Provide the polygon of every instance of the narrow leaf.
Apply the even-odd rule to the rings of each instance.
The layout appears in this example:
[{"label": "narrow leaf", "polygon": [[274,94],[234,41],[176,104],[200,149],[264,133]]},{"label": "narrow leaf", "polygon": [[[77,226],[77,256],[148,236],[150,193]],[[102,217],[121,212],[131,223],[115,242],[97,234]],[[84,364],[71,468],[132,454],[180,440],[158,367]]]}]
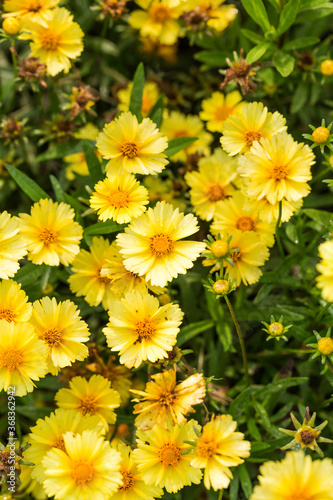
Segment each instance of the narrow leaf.
[{"label": "narrow leaf", "polygon": [[333,214],[329,212],[321,210],[313,209],[302,209],[301,213],[303,213],[313,220],[314,220],[318,222],[324,226],[328,226],[330,222],[333,218]]},{"label": "narrow leaf", "polygon": [[229,499],[232,500],[238,500],[239,498],[238,491],[239,493],[239,478],[238,469],[234,468],[236,469],[233,469],[233,479],[230,483],[229,490]]},{"label": "narrow leaf", "polygon": [[143,92],[145,80],[144,67],[143,63],[140,62],[137,68],[134,76],[133,83],[130,100],[129,111],[134,114],[137,118],[140,123],[142,120],[141,112]]},{"label": "narrow leaf", "polygon": [[62,202],[66,202],[64,194],[65,194],[61,186],[61,185],[56,177],[52,175],[50,175],[50,179],[55,195],[56,199],[59,203]]},{"label": "narrow leaf", "polygon": [[23,288],[31,284],[36,282],[36,281],[43,272],[45,272],[45,265],[37,265],[30,263],[20,268],[15,275],[15,281],[22,284]]},{"label": "narrow leaf", "polygon": [[294,22],[296,18],[299,6],[299,0],[290,0],[285,6],[281,13],[277,30],[277,35],[279,36],[281,35],[291,27]]},{"label": "narrow leaf", "polygon": [[302,37],[286,42],[283,47],[284,50],[287,51],[303,48],[312,46],[320,42],[320,38],[312,36],[305,36],[307,37]]},{"label": "narrow leaf", "polygon": [[274,64],[276,68],[283,77],[285,77],[289,76],[292,72],[294,68],[295,60],[292,56],[281,51],[276,51],[278,52],[275,52],[272,59]]},{"label": "narrow leaf", "polygon": [[268,49],[271,45],[271,42],[265,41],[259,43],[256,47],[252,48],[247,55],[246,60],[246,64],[250,64],[258,60],[266,53]]},{"label": "narrow leaf", "polygon": [[183,327],[180,331],[177,338],[177,346],[179,347],[193,338],[197,336],[197,335],[206,331],[215,326],[213,320],[205,320],[194,323],[192,323]]},{"label": "narrow leaf", "polygon": [[120,231],[125,228],[128,224],[118,224],[113,221],[108,221],[106,222],[99,222],[89,227],[84,230],[83,236],[88,245],[92,244],[91,243],[91,237],[95,235],[105,235]]},{"label": "narrow leaf", "polygon": [[160,127],[162,120],[164,105],[164,94],[160,95],[157,101],[151,111],[149,115],[149,118],[155,123],[157,127]]},{"label": "narrow leaf", "polygon": [[176,138],[169,141],[167,149],[162,153],[166,154],[169,158],[170,157],[174,155],[183,149],[195,142],[199,138],[195,137],[178,137],[180,138]]},{"label": "narrow leaf", "polygon": [[265,387],[261,389],[256,392],[256,398],[263,398],[281,390],[286,390],[287,388],[300,385],[308,381],[308,377],[290,377],[278,380],[266,385]]},{"label": "narrow leaf", "polygon": [[94,185],[103,178],[101,167],[101,164],[97,157],[95,153],[95,148],[89,141],[85,140],[82,143],[83,150],[89,171],[92,181]]},{"label": "narrow leaf", "polygon": [[249,499],[252,493],[252,483],[248,472],[245,463],[243,463],[238,467],[240,480],[241,485],[246,498]]},{"label": "narrow leaf", "polygon": [[242,3],[245,9],[250,16],[262,29],[264,33],[271,30],[271,28],[267,13],[264,4],[262,0],[242,0]]},{"label": "narrow leaf", "polygon": [[76,141],[71,141],[67,143],[55,144],[49,147],[47,151],[37,156],[37,161],[39,162],[59,158],[63,158],[70,155],[75,154],[82,151],[82,141]]},{"label": "narrow leaf", "polygon": [[27,176],[27,175],[16,168],[6,163],[5,162],[5,166],[9,173],[16,182],[21,189],[27,194],[32,201],[37,202],[43,198],[50,198],[48,194],[44,190],[38,186],[38,184]]},{"label": "narrow leaf", "polygon": [[263,37],[257,33],[253,31],[246,29],[240,29],[241,33],[248,39],[254,43],[257,44],[261,43],[263,41]]},{"label": "narrow leaf", "polygon": [[263,424],[266,429],[269,429],[271,424],[270,425],[270,420],[268,415],[265,409],[262,404],[255,400],[253,400],[253,405],[258,415],[261,419]]}]

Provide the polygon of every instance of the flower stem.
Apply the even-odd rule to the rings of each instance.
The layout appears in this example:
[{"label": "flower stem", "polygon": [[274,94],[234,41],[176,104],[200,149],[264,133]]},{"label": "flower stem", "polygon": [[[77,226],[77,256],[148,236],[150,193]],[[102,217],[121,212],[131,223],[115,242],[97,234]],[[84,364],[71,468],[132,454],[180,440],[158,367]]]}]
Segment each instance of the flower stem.
[{"label": "flower stem", "polygon": [[329,303],[328,301],[325,306],[321,309],[315,318],[314,322],[316,323],[319,322],[325,313],[331,305],[330,301]]},{"label": "flower stem", "polygon": [[242,333],[233,308],[226,294],[224,297],[228,307],[234,323],[240,344],[241,348],[243,363],[244,372],[246,381],[246,385],[249,386],[250,384],[250,380],[248,370],[248,365],[246,351]]},{"label": "flower stem", "polygon": [[280,235],[279,230],[281,221],[282,213],[282,200],[280,200],[279,205],[279,210],[278,217],[276,225],[276,238],[277,244],[282,258],[283,257],[285,256],[284,252],[280,238]]},{"label": "flower stem", "polygon": [[223,494],[223,489],[222,489],[219,491],[218,500],[222,500]]}]

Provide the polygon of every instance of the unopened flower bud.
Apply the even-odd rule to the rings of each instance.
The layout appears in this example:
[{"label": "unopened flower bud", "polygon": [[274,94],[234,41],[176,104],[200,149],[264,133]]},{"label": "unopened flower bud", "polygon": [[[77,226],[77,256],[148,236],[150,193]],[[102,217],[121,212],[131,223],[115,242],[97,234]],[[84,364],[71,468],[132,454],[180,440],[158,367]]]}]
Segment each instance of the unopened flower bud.
[{"label": "unopened flower bud", "polygon": [[230,285],[228,281],[226,280],[218,280],[218,281],[214,283],[213,288],[214,292],[218,295],[220,295],[228,292],[230,287]]},{"label": "unopened flower bud", "polygon": [[11,35],[15,35],[19,33],[21,29],[21,25],[20,20],[14,17],[9,17],[3,20],[2,27],[6,33],[6,34]]},{"label": "unopened flower bud", "polygon": [[328,355],[332,353],[333,353],[333,339],[329,337],[322,337],[318,342],[318,350],[321,354]]},{"label": "unopened flower bud", "polygon": [[313,131],[312,135],[314,142],[316,142],[318,144],[322,144],[326,142],[329,137],[330,133],[330,131],[325,127],[320,126]]},{"label": "unopened flower bud", "polygon": [[275,336],[279,336],[283,334],[284,329],[283,325],[279,322],[275,322],[270,324],[268,330],[271,335]]},{"label": "unopened flower bud", "polygon": [[326,76],[332,76],[333,74],[333,60],[329,59],[327,59],[321,63],[320,68],[321,73]]},{"label": "unopened flower bud", "polygon": [[227,242],[222,240],[218,240],[211,244],[211,246],[210,249],[214,256],[218,258],[226,256],[229,250],[229,246]]}]

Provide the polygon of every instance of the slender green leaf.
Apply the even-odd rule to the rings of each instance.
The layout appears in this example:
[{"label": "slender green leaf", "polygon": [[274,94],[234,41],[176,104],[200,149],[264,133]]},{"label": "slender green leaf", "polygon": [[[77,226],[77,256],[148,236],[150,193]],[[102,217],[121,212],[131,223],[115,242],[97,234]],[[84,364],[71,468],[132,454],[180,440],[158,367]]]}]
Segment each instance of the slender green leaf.
[{"label": "slender green leaf", "polygon": [[252,438],[256,440],[261,440],[261,435],[258,427],[254,418],[247,418],[246,422],[247,424],[248,431]]},{"label": "slender green leaf", "polygon": [[245,389],[234,399],[229,408],[229,413],[233,416],[235,420],[238,420],[241,416],[252,393],[256,390],[258,390],[253,388],[253,387],[249,387]]},{"label": "slender green leaf", "polygon": [[52,159],[63,158],[70,155],[75,154],[82,151],[82,141],[79,141],[71,141],[67,143],[52,144],[47,151],[37,156],[37,161],[39,162],[46,161]]},{"label": "slender green leaf", "polygon": [[264,33],[271,30],[271,26],[269,20],[264,4],[262,0],[242,0],[242,3],[245,9],[250,16],[262,29]]},{"label": "slender green leaf", "polygon": [[82,143],[83,150],[89,171],[92,181],[94,185],[103,178],[101,168],[101,164],[95,153],[95,148],[90,141],[84,140]]},{"label": "slender green leaf", "polygon": [[92,236],[97,235],[105,235],[120,231],[122,231],[128,224],[118,224],[113,221],[108,221],[106,222],[99,222],[95,224],[90,226],[84,230],[83,236],[88,245],[91,245]]},{"label": "slender green leaf", "polygon": [[308,10],[313,10],[327,8],[333,8],[333,4],[330,2],[326,0],[302,0],[300,4],[299,10],[300,12]]},{"label": "slender green leaf", "polygon": [[37,202],[41,199],[50,198],[48,194],[44,190],[38,186],[38,184],[25,174],[16,168],[6,163],[5,162],[5,166],[9,173],[16,182],[21,189],[27,194],[32,201]]},{"label": "slender green leaf", "polygon": [[260,397],[263,398],[281,390],[286,390],[287,388],[300,385],[308,381],[308,377],[289,377],[287,378],[278,380],[266,385],[264,388],[260,389],[256,392],[256,398]]},{"label": "slender green leaf", "polygon": [[181,347],[182,345],[198,335],[199,334],[204,332],[214,327],[214,322],[211,320],[204,320],[194,323],[192,323],[181,328],[177,338],[177,346]]},{"label": "slender green leaf", "polygon": [[240,480],[241,485],[246,498],[249,499],[252,493],[252,484],[249,473],[248,473],[245,462],[238,467],[238,468]]},{"label": "slender green leaf", "polygon": [[50,175],[50,179],[55,195],[56,199],[59,203],[62,202],[66,202],[65,198],[65,194],[61,186],[61,185],[56,177],[52,175]]},{"label": "slender green leaf", "polygon": [[318,222],[324,226],[328,226],[330,222],[333,218],[333,214],[329,212],[321,210],[313,209],[302,209],[301,212],[303,213],[313,220],[317,221]]},{"label": "slender green leaf", "polygon": [[230,483],[229,490],[229,499],[232,500],[238,500],[239,498],[239,493],[238,495],[239,489],[239,476],[238,469],[234,468],[236,469],[233,469],[233,479]]},{"label": "slender green leaf", "polygon": [[290,110],[292,114],[296,113],[302,109],[308,98],[309,87],[307,82],[301,81],[298,85],[292,97],[291,105]]},{"label": "slender green leaf", "polygon": [[312,36],[307,36],[303,37],[297,38],[296,39],[289,41],[284,44],[283,49],[284,51],[288,51],[303,48],[309,47],[316,44],[320,42],[320,38]]},{"label": "slender green leaf", "polygon": [[308,10],[300,13],[299,14],[296,19],[295,24],[301,24],[309,22],[310,23],[316,20],[324,17],[331,16],[333,15],[333,3],[329,4],[325,4],[325,8],[320,8],[312,10]]},{"label": "slender green leaf", "polygon": [[255,47],[251,49],[247,55],[246,60],[246,64],[250,64],[260,59],[267,51],[271,45],[271,42],[267,41],[262,41]]},{"label": "slender green leaf", "polygon": [[225,66],[226,62],[226,57],[228,57],[227,53],[220,50],[207,50],[196,53],[194,56],[195,59],[206,64],[211,67],[218,67]]},{"label": "slender green leaf", "polygon": [[149,115],[149,118],[158,126],[156,127],[160,127],[162,120],[163,113],[164,107],[164,94],[160,95],[157,101],[151,111]]},{"label": "slender green leaf", "polygon": [[285,77],[289,76],[292,72],[294,68],[295,60],[292,56],[281,51],[276,51],[273,56],[273,62],[276,68],[283,77]]},{"label": "slender green leaf", "polygon": [[246,29],[240,29],[241,33],[248,39],[254,43],[257,44],[261,43],[263,41],[263,37],[257,33],[253,31]]},{"label": "slender green leaf", "polygon": [[299,6],[299,0],[290,0],[285,6],[281,13],[277,30],[277,35],[279,36],[281,35],[291,27],[294,22],[296,18]]},{"label": "slender green leaf", "polygon": [[141,112],[143,92],[145,80],[144,67],[143,63],[140,62],[137,68],[134,76],[133,83],[130,100],[129,111],[134,114],[137,118],[140,123],[142,120]]},{"label": "slender green leaf", "polygon": [[183,149],[187,147],[199,139],[196,137],[178,137],[180,138],[176,138],[169,141],[167,149],[162,153],[166,154],[169,158],[170,157],[174,155]]},{"label": "slender green leaf", "polygon": [[30,263],[20,268],[15,275],[15,281],[22,284],[23,288],[31,284],[36,282],[36,281],[45,271],[46,266],[44,265],[37,265]]},{"label": "slender green leaf", "polygon": [[257,401],[258,400],[253,400],[252,404],[261,419],[263,424],[266,429],[269,429],[271,424],[270,425],[270,420],[268,415],[265,409],[262,404]]}]

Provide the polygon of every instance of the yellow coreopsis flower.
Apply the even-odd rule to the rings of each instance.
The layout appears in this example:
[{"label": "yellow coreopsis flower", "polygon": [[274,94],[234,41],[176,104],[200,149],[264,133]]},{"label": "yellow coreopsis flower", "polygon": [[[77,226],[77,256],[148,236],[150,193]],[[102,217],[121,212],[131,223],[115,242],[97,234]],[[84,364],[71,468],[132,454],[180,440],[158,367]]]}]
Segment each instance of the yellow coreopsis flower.
[{"label": "yellow coreopsis flower", "polygon": [[151,376],[152,381],[148,382],[146,386],[145,391],[141,391],[132,389],[131,392],[140,396],[140,399],[134,399],[133,401],[138,403],[134,406],[133,414],[136,414],[135,425],[139,430],[147,430],[153,427],[156,423],[166,428],[170,425],[183,425],[186,421],[185,415],[195,411],[192,406],[202,403],[206,393],[205,383],[202,374],[197,373],[190,376],[178,384],[176,382],[176,374],[175,370],[166,370],[160,373]]},{"label": "yellow coreopsis flower", "polygon": [[27,252],[26,240],[19,231],[20,225],[20,220],[16,217],[12,217],[5,211],[0,214],[0,279],[6,279],[15,275],[20,266],[18,262]]},{"label": "yellow coreopsis flower", "polygon": [[5,0],[3,7],[5,12],[9,12],[2,17],[12,16],[19,17],[21,22],[24,28],[25,26],[25,21],[29,20],[34,22],[40,20],[40,18],[45,18],[45,14],[49,14],[49,11],[54,8],[59,4],[60,0]]},{"label": "yellow coreopsis flower", "polygon": [[103,131],[98,135],[96,144],[103,158],[110,159],[106,166],[106,173],[121,174],[125,172],[143,174],[155,174],[161,172],[169,161],[163,152],[167,147],[167,138],[161,134],[155,124],[150,118],[146,118],[139,124],[136,116],[129,112],[125,112],[104,127]]},{"label": "yellow coreopsis flower", "polygon": [[273,221],[269,224],[260,220],[258,212],[250,212],[245,210],[244,207],[248,199],[244,194],[239,191],[235,191],[232,197],[218,203],[210,230],[213,235],[217,235],[221,232],[226,231],[232,232],[235,228],[243,231],[252,231],[258,234],[262,242],[269,247],[273,246],[274,244],[275,225]]},{"label": "yellow coreopsis flower", "polygon": [[196,468],[204,468],[204,483],[207,490],[211,487],[216,491],[222,489],[227,488],[233,476],[229,468],[236,466],[244,462],[243,458],[250,456],[250,442],[244,440],[244,434],[239,432],[235,432],[237,424],[230,415],[220,415],[211,419],[203,428],[202,435],[197,442],[195,451],[196,457],[191,461],[191,465]]},{"label": "yellow coreopsis flower", "polygon": [[154,362],[160,359],[167,358],[168,354],[176,343],[179,328],[184,314],[177,305],[169,303],[159,308],[159,300],[146,292],[136,291],[126,293],[124,298],[111,304],[109,312],[109,322],[103,330],[107,339],[107,343],[111,350],[119,352],[120,362],[129,368],[139,367],[142,362],[147,360]]},{"label": "yellow coreopsis flower", "polygon": [[317,269],[320,274],[317,278],[317,285],[321,290],[322,297],[329,302],[333,302],[333,241],[326,241],[320,245],[319,244],[318,251],[320,256],[322,260],[317,265]]},{"label": "yellow coreopsis flower", "polygon": [[237,161],[229,156],[221,150],[216,149],[213,155],[202,159],[198,161],[199,170],[187,172],[185,176],[185,182],[189,185],[190,189],[191,202],[193,206],[194,211],[201,219],[209,221],[214,217],[219,201],[227,199],[234,193],[235,189],[233,183],[237,176]]},{"label": "yellow coreopsis flower", "polygon": [[32,317],[30,321],[39,337],[45,341],[49,348],[49,355],[47,359],[49,370],[53,375],[57,374],[62,367],[69,366],[76,360],[81,361],[88,356],[88,348],[84,343],[88,341],[90,334],[86,322],[82,320],[79,314],[80,312],[75,304],[69,300],[57,303],[55,298],[44,297],[40,300],[34,301]]},{"label": "yellow coreopsis flower", "polygon": [[202,111],[198,114],[201,120],[207,121],[206,128],[212,132],[221,132],[222,123],[227,119],[229,115],[234,115],[236,112],[241,110],[244,104],[241,94],[236,90],[225,95],[220,92],[214,92],[211,97],[202,101]]},{"label": "yellow coreopsis flower", "polygon": [[193,266],[193,262],[205,248],[205,244],[201,242],[179,240],[198,231],[197,220],[192,214],[185,215],[177,209],[173,210],[173,206],[162,201],[157,203],[154,209],[150,208],[142,215],[131,223],[124,233],[117,235],[117,243],[124,258],[124,265],[130,271],[136,273],[140,276],[144,275],[153,285],[164,286],[179,274],[185,274],[187,270]]},{"label": "yellow coreopsis flower", "polygon": [[169,116],[163,119],[161,131],[169,140],[182,137],[197,137],[198,139],[193,143],[171,157],[171,161],[180,161],[185,162],[188,156],[197,153],[204,156],[208,156],[210,154],[210,150],[209,146],[213,140],[213,135],[205,131],[203,123],[198,116],[192,115],[186,115],[177,111],[172,111]]},{"label": "yellow coreopsis flower", "polygon": [[28,298],[25,292],[21,289],[21,285],[10,279],[8,280],[0,281],[0,320],[3,319],[9,322],[19,323],[20,322],[24,323],[29,321],[32,311],[32,304],[28,302]]},{"label": "yellow coreopsis flower", "polygon": [[232,156],[237,154],[241,154],[249,150],[254,141],[261,141],[263,138],[270,139],[279,132],[286,130],[285,119],[279,112],[271,113],[261,102],[245,103],[241,110],[234,115],[228,117],[222,124],[222,131],[223,135],[220,140],[222,147],[228,154]]},{"label": "yellow coreopsis flower", "polygon": [[28,323],[22,323],[14,324],[13,322],[9,323],[5,320],[0,320],[0,390],[4,389],[7,393],[9,387],[14,388],[14,395],[19,396],[24,396],[28,392],[32,392],[35,386],[33,381],[37,381],[44,377],[48,371],[46,361],[48,350],[47,344],[43,340],[39,340],[32,326]]},{"label": "yellow coreopsis flower", "polygon": [[262,266],[269,257],[269,251],[266,245],[261,240],[259,235],[252,231],[246,231],[244,232],[238,229],[235,229],[227,232],[221,236],[221,240],[227,240],[230,235],[233,235],[229,245],[229,249],[238,249],[230,255],[233,265],[233,266],[226,261],[223,262],[230,280],[236,280],[236,286],[239,286],[242,281],[246,285],[255,283],[259,280],[262,273],[259,267]]},{"label": "yellow coreopsis flower", "polygon": [[269,139],[261,139],[260,144],[258,141],[253,144],[250,151],[243,156],[239,158],[239,165],[238,170],[240,174],[246,181],[246,191],[248,196],[260,199],[266,197],[269,202],[273,204],[282,200],[285,198],[288,202],[296,201],[308,195],[310,191],[310,187],[307,183],[311,178],[311,167],[315,162],[315,157],[310,147],[301,143],[297,143],[287,132],[282,132]]},{"label": "yellow coreopsis flower", "polygon": [[26,465],[21,463],[20,466],[21,471],[20,474],[20,481],[21,483],[17,491],[19,495],[25,496],[29,498],[28,494],[37,500],[47,500],[47,496],[43,487],[42,484],[33,479],[31,475],[33,470],[33,466]]},{"label": "yellow coreopsis flower", "polygon": [[154,41],[158,41],[162,44],[167,45],[171,45],[175,44],[180,33],[181,27],[177,20],[181,13],[181,2],[173,0],[154,0],[150,3],[145,0],[142,1],[136,0],[137,3],[146,10],[137,10],[131,13],[128,22],[131,27],[140,30],[141,37],[148,37]]},{"label": "yellow coreopsis flower", "polygon": [[145,210],[148,203],[148,190],[138,182],[132,174],[126,172],[120,175],[108,175],[103,181],[99,181],[95,186],[90,201],[90,205],[97,213],[100,220],[105,221],[109,219],[114,219],[118,224],[127,223],[141,215]]},{"label": "yellow coreopsis flower", "polygon": [[64,450],[54,448],[48,451],[42,462],[47,479],[43,483],[46,493],[57,500],[88,500],[97,499],[104,500],[111,497],[122,483],[122,476],[119,471],[121,458],[119,452],[111,448],[109,443],[92,430],[86,430],[79,434],[74,435],[70,432],[64,433]]},{"label": "yellow coreopsis flower", "polygon": [[64,451],[65,448],[63,436],[66,432],[70,432],[74,434],[81,433],[85,430],[94,430],[100,434],[104,431],[98,415],[83,415],[79,412],[75,410],[56,409],[53,413],[43,419],[38,419],[35,426],[31,428],[31,432],[27,439],[31,446],[24,451],[24,460],[35,463],[31,473],[31,477],[42,483],[46,478],[44,473],[44,469],[42,465],[42,460],[49,450],[56,448]]},{"label": "yellow coreopsis flower", "polygon": [[225,30],[228,26],[235,18],[238,12],[234,5],[222,5],[225,0],[187,0],[185,5],[184,10],[199,14],[198,15],[200,20],[200,14],[204,19],[204,23],[218,32]]},{"label": "yellow coreopsis flower", "polygon": [[[154,82],[145,82],[143,89],[142,102],[141,113],[143,117],[147,117],[153,108],[156,103],[158,99],[160,94],[158,85]],[[129,82],[126,88],[118,90],[117,97],[119,99],[119,103],[117,104],[117,108],[121,111],[129,111],[130,99],[133,86],[133,82]]]},{"label": "yellow coreopsis flower", "polygon": [[[247,198],[244,204],[244,210],[248,213],[254,213],[258,214],[259,219],[268,224],[269,224],[273,221],[276,223],[279,213],[279,202],[272,204],[268,201],[266,197],[264,197],[259,200],[255,198]],[[303,198],[296,201],[288,201],[283,198],[282,203],[281,222],[287,222],[292,216],[303,204]]]},{"label": "yellow coreopsis flower", "polygon": [[59,407],[65,409],[74,409],[85,415],[98,415],[103,424],[104,428],[108,428],[108,424],[113,424],[116,420],[116,416],[114,409],[120,406],[120,396],[118,392],[111,388],[111,382],[107,379],[99,375],[93,375],[89,381],[79,376],[72,378],[69,384],[69,388],[63,388],[58,391],[55,397],[56,402]]},{"label": "yellow coreopsis flower", "polygon": [[108,257],[112,258],[113,252],[110,242],[102,237],[93,237],[89,252],[83,249],[81,249],[73,261],[72,266],[73,275],[69,276],[68,281],[71,291],[79,297],[83,296],[90,306],[96,306],[101,303],[106,310],[114,297],[114,294],[111,289],[111,282],[109,278],[101,275],[101,269],[107,262]]},{"label": "yellow coreopsis flower", "polygon": [[157,425],[145,432],[137,431],[137,448],[133,452],[134,459],[145,483],[149,485],[159,486],[166,489],[170,493],[175,493],[184,487],[193,483],[199,484],[203,475],[200,470],[195,468],[190,465],[194,457],[194,453],[191,449],[192,445],[185,441],[193,441],[197,438],[193,426],[195,425],[199,431],[200,427],[196,421],[191,420],[185,424],[180,426],[176,425],[172,426],[169,430]]},{"label": "yellow coreopsis flower", "polygon": [[30,44],[31,56],[39,58],[40,62],[46,64],[46,70],[52,77],[63,71],[67,74],[71,66],[71,61],[77,58],[83,50],[83,46],[82,39],[84,35],[79,25],[73,21],[73,17],[67,9],[58,7],[45,13],[42,19],[37,19],[33,22],[27,20],[25,24],[25,29],[28,33],[21,35],[22,38],[33,40]]},{"label": "yellow coreopsis flower", "polygon": [[155,486],[145,484],[142,478],[142,474],[139,473],[136,465],[133,459],[131,447],[122,443],[117,446],[117,449],[121,455],[120,474],[121,472],[123,482],[121,486],[119,486],[118,491],[112,496],[112,500],[136,500],[140,499],[145,500],[153,500],[156,498],[160,498],[163,494],[162,488]]},{"label": "yellow coreopsis flower", "polygon": [[268,461],[260,467],[259,484],[255,488],[249,500],[289,500],[293,499],[306,500],[333,500],[333,461],[329,458],[313,461],[310,455],[305,456],[304,451],[293,451],[287,453],[284,459],[279,462]]},{"label": "yellow coreopsis flower", "polygon": [[59,204],[49,199],[42,199],[32,206],[30,215],[23,213],[19,214],[21,221],[20,230],[27,242],[28,252],[28,259],[34,263],[39,265],[44,263],[51,266],[57,266],[61,263],[67,267],[73,261],[75,256],[79,251],[79,245],[83,232],[82,228],[78,223],[74,221],[75,213],[73,209],[67,204],[62,202]]}]

